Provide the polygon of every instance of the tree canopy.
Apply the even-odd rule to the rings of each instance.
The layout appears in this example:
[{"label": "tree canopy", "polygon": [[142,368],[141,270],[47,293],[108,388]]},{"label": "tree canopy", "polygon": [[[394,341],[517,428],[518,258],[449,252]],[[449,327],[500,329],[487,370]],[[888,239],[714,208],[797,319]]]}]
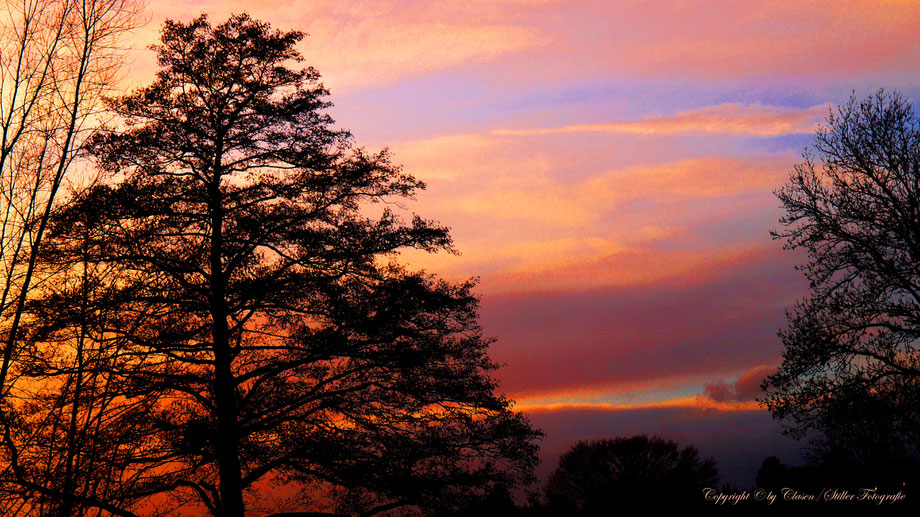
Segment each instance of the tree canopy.
[{"label": "tree canopy", "polygon": [[[529,480],[536,461],[536,431],[497,394],[485,338],[477,323],[478,302],[471,282],[454,284],[397,265],[394,254],[403,248],[452,251],[448,229],[414,215],[409,223],[377,202],[409,197],[425,185],[392,163],[387,152],[370,153],[354,145],[350,133],[334,127],[316,70],[291,66],[302,59],[295,47],[302,33],[278,31],[243,14],[213,27],[205,16],[186,23],[167,21],[156,49],[160,70],[152,84],[113,102],[119,125],[97,135],[88,147],[107,176],[102,183],[78,195],[54,218],[44,265],[73,279],[68,289],[50,293],[32,306],[36,314],[61,311],[82,316],[35,327],[32,339],[36,365],[23,372],[55,385],[94,384],[83,393],[98,393],[100,379],[108,383],[107,399],[71,400],[74,414],[100,415],[102,405],[112,421],[131,424],[133,449],[117,453],[123,479],[137,479],[136,496],[160,492],[206,507],[214,517],[242,517],[257,493],[273,483],[321,486],[330,493],[348,492],[352,512],[368,514],[408,504],[430,509],[461,504],[464,497]],[[54,368],[47,360],[65,345],[95,371]],[[127,439],[109,431],[98,438]],[[126,411],[111,413],[113,404]]]},{"label": "tree canopy", "polygon": [[[788,312],[788,327],[779,333],[785,346],[782,364],[763,384],[766,404],[776,418],[786,419],[794,436],[803,436],[814,430],[824,435],[823,448],[854,447],[853,440],[860,441],[864,452],[891,453],[890,443],[880,448],[879,432],[888,436],[888,441],[917,444],[920,421],[916,403],[920,378],[920,204],[920,121],[909,102],[901,94],[881,91],[863,101],[852,100],[831,113],[785,186],[776,193],[784,208],[783,229],[773,235],[785,240],[785,248],[805,250],[809,259],[801,268],[809,282],[811,293]],[[885,413],[884,424],[870,416]],[[866,420],[879,424],[866,427]]]},{"label": "tree canopy", "polygon": [[544,491],[549,509],[563,515],[610,515],[632,508],[664,506],[685,507],[702,501],[701,490],[718,482],[718,473],[714,459],[700,459],[698,450],[691,445],[681,449],[676,442],[663,439],[657,436],[639,435],[577,443],[560,457],[558,466],[551,475]]}]

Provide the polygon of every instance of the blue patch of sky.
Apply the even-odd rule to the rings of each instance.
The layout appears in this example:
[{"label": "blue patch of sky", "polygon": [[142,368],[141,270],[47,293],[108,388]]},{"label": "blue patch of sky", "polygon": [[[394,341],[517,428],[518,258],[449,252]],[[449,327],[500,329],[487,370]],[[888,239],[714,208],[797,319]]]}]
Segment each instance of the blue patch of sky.
[{"label": "blue patch of sky", "polygon": [[795,152],[799,153],[811,144],[813,140],[813,135],[809,134],[790,134],[753,140],[751,143],[751,149],[755,151],[761,151],[771,153]]},{"label": "blue patch of sky", "polygon": [[[732,81],[600,78],[574,81],[543,82],[526,87],[512,87],[496,82],[473,66],[474,70],[442,72],[346,92],[330,98],[337,105],[330,111],[342,126],[353,130],[357,136],[383,142],[469,132],[482,132],[499,128],[525,129],[633,120],[663,116],[725,103],[754,104],[803,109],[826,103],[839,104],[845,102],[854,90],[859,98],[870,94],[885,85],[870,84],[866,81],[843,81],[812,83],[790,80],[762,81]],[[809,140],[793,135],[759,140],[755,148],[771,152],[802,148]],[[910,99],[920,98],[920,86],[900,89]]]},{"label": "blue patch of sky", "polygon": [[449,74],[438,74],[395,83],[389,83],[351,91],[332,97],[335,107],[330,110],[336,120],[356,133],[365,133],[370,139],[398,140],[430,137],[437,135],[463,132],[465,128],[481,125],[502,118],[503,114],[489,111],[481,107],[493,94],[482,83],[470,78]]}]

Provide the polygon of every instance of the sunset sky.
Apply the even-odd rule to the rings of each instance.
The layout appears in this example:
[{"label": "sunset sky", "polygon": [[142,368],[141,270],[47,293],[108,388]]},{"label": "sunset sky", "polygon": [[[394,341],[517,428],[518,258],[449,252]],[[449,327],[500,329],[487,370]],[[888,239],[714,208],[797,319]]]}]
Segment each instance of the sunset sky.
[{"label": "sunset sky", "polygon": [[145,13],[149,23],[135,32],[126,83],[137,86],[149,82],[155,69],[154,54],[144,48],[155,41],[165,17],[186,21],[206,12],[216,24],[244,10],[280,29],[308,32],[299,48],[331,91],[332,117],[369,151],[389,147],[396,162],[429,186],[405,208],[450,227],[460,255],[407,253],[402,261],[456,281],[480,276],[483,333],[496,338],[491,357],[506,365],[499,373],[501,388],[545,433],[542,474],[551,470],[559,453],[576,440],[646,432],[697,445],[703,454],[716,457],[725,480],[747,488],[761,460],[772,453],[795,464],[798,444],[780,435],[781,427],[755,402],[762,377],[780,363],[781,345],[776,335],[787,309],[807,288],[794,266],[805,259],[769,238],[781,213],[772,191],[781,186],[831,106],[885,89],[898,89],[910,99],[920,99],[920,2],[905,0],[777,2],[707,1],[474,0],[408,1],[150,0]]}]

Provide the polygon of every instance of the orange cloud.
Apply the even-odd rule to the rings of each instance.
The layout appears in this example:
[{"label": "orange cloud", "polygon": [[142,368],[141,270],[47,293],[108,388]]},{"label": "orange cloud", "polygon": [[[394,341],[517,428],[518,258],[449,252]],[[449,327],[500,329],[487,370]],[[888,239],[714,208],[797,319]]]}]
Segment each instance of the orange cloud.
[{"label": "orange cloud", "polygon": [[212,23],[220,23],[232,13],[249,12],[253,17],[267,21],[277,28],[302,30],[310,35],[299,45],[307,62],[321,72],[325,84],[337,92],[484,61],[545,43],[545,38],[537,29],[509,22],[509,13],[540,6],[546,2],[530,0],[505,0],[501,2],[462,2],[458,0],[438,3],[357,0],[315,1],[297,4],[296,8],[285,2],[258,0],[214,0],[191,3],[173,0],[159,0],[150,3],[150,23],[140,35],[131,75],[146,83],[155,68],[154,57],[143,48],[154,42],[164,19],[168,18],[186,21],[203,13],[208,13]]},{"label": "orange cloud", "polygon": [[695,284],[709,278],[723,268],[747,262],[774,251],[775,246],[729,244],[724,247],[685,249],[674,245],[679,239],[671,239],[672,246],[658,246],[661,242],[669,243],[668,239],[641,241],[642,230],[635,236],[612,234],[608,238],[590,237],[540,241],[536,236],[524,241],[501,242],[499,238],[460,243],[461,255],[435,254],[419,251],[408,251],[401,254],[400,262],[412,269],[425,269],[455,280],[465,279],[475,274],[481,278],[481,287],[492,294],[553,292],[593,288],[650,285],[666,281],[675,285]]},{"label": "orange cloud", "polygon": [[812,133],[819,123],[828,114],[828,107],[824,105],[802,110],[760,105],[723,104],[679,113],[673,116],[648,118],[640,120],[599,124],[581,124],[552,128],[530,129],[501,129],[493,131],[494,135],[527,136],[590,132],[597,133],[654,135],[713,134],[764,136],[777,136],[787,134],[803,134]]},{"label": "orange cloud", "polygon": [[541,292],[591,288],[647,285],[664,282],[680,285],[699,282],[709,277],[720,268],[762,254],[765,248],[732,247],[724,249],[690,250],[632,249],[609,255],[572,260],[556,256],[556,262],[547,267],[539,267],[539,263],[523,260],[514,266],[500,270],[490,275],[484,275],[483,283],[492,293],[507,292]]},{"label": "orange cloud", "polygon": [[[701,246],[685,243],[692,231],[698,231],[707,222],[743,217],[752,210],[751,199],[773,206],[772,191],[784,182],[791,160],[784,156],[762,156],[739,158],[709,156],[664,163],[634,165],[602,172],[574,181],[567,178],[565,149],[500,136],[466,134],[393,144],[394,153],[407,169],[429,182],[429,188],[411,208],[437,220],[450,222],[461,257],[410,252],[402,256],[410,265],[466,278],[474,272],[483,277],[483,285],[494,292],[550,290],[596,286],[639,285],[697,274],[714,265],[758,252],[747,243]],[[688,209],[692,200],[709,200],[705,209]],[[637,203],[650,205],[649,209],[637,211],[628,208]],[[766,242],[767,223],[761,231]]]},{"label": "orange cloud", "polygon": [[639,381],[590,387],[551,390],[513,395],[516,410],[523,412],[556,411],[578,409],[609,411],[623,411],[653,409],[686,408],[725,411],[756,411],[765,409],[763,405],[754,399],[761,394],[760,380],[776,368],[766,365],[761,365],[746,370],[733,384],[720,381],[705,383],[703,393],[695,395],[683,395],[679,393],[697,388],[702,380],[714,376],[712,372],[686,376],[655,378]]},{"label": "orange cloud", "polygon": [[569,403],[535,404],[528,405],[522,404],[513,406],[516,411],[528,413],[562,411],[577,409],[582,409],[602,411],[622,411],[656,409],[669,409],[680,408],[713,410],[722,412],[743,411],[761,411],[765,409],[757,402],[752,401],[738,402],[720,402],[701,396],[691,396],[672,399],[656,402],[631,404],[591,403]]},{"label": "orange cloud", "polygon": [[[566,387],[550,385],[544,388],[529,389],[508,394],[519,406],[543,406],[564,403],[592,404],[597,403],[632,404],[647,404],[676,398],[679,393],[693,392],[702,383],[712,378],[712,374],[707,372],[703,374],[669,374],[647,378],[615,382],[605,380],[595,384]],[[610,350],[612,358],[623,352]]]},{"label": "orange cloud", "polygon": [[663,202],[677,202],[692,199],[730,196],[757,190],[772,190],[787,175],[786,170],[777,162],[766,164],[762,161],[747,161],[714,157],[708,157],[663,164],[641,165],[609,171],[578,183],[573,184],[554,179],[548,174],[534,174],[490,182],[491,188],[442,200],[445,209],[464,214],[478,214],[504,220],[525,220],[567,226],[584,225],[613,210],[623,203],[639,199]]},{"label": "orange cloud", "polygon": [[786,178],[790,165],[787,157],[759,156],[741,159],[712,156],[680,160],[668,163],[643,164],[609,170],[575,183],[565,177],[567,162],[565,155],[549,154],[544,145],[510,145],[505,136],[465,134],[398,143],[392,145],[397,158],[412,172],[432,184],[425,198],[433,201],[439,212],[463,215],[481,215],[496,220],[524,220],[568,227],[586,225],[621,204],[639,199],[663,202],[676,202],[694,199],[730,196],[756,191],[772,191]]}]

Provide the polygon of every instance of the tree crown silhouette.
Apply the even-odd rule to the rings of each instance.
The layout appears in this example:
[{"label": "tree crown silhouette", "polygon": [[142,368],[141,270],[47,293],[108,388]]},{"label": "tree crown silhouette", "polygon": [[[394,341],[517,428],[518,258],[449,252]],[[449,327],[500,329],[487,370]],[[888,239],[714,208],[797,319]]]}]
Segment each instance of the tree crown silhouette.
[{"label": "tree crown silhouette", "polygon": [[425,185],[392,164],[386,151],[372,154],[354,146],[350,133],[335,128],[325,110],[329,105],[315,69],[290,67],[301,58],[294,47],[303,34],[271,30],[268,25],[239,14],[215,27],[203,16],[188,23],[167,21],[157,50],[160,70],[152,84],[112,103],[122,125],[96,137],[89,148],[109,176],[106,182],[78,196],[54,221],[54,251],[49,261],[115,266],[122,273],[107,296],[117,306],[122,321],[98,332],[127,343],[119,353],[131,362],[112,374],[128,378],[137,393],[155,393],[161,403],[152,414],[145,458],[156,457],[164,490],[196,500],[216,516],[244,516],[247,493],[271,482],[317,483],[358,494],[356,511],[371,513],[404,505],[456,505],[469,493],[529,479],[536,460],[535,432],[496,390],[490,372],[497,367],[486,354],[490,340],[481,335],[472,281],[454,285],[423,273],[408,272],[393,261],[399,249],[451,250],[448,229],[414,215],[408,223],[377,202],[409,197]]},{"label": "tree crown silhouette", "polygon": [[719,478],[714,459],[700,459],[698,450],[691,445],[681,449],[676,442],[663,439],[657,436],[639,435],[591,441],[580,441],[560,457],[558,468],[552,473],[544,490],[548,506],[556,511],[594,515],[608,515],[625,508],[667,505],[683,506],[701,501],[701,488],[714,485]]},{"label": "tree crown silhouette", "polygon": [[[814,430],[825,434],[824,448],[853,447],[854,441],[863,441],[863,452],[872,451],[883,431],[892,440],[912,440],[915,444],[920,421],[916,409],[920,363],[917,341],[920,336],[920,191],[920,121],[909,102],[899,94],[881,91],[861,102],[854,98],[831,113],[785,186],[776,193],[785,211],[782,229],[773,235],[785,240],[785,248],[806,250],[809,259],[801,268],[809,282],[811,293],[788,312],[788,327],[780,332],[785,349],[781,366],[763,382],[766,403],[775,417],[787,420],[791,434],[801,437]],[[865,426],[879,412],[886,414],[884,424]]]}]

